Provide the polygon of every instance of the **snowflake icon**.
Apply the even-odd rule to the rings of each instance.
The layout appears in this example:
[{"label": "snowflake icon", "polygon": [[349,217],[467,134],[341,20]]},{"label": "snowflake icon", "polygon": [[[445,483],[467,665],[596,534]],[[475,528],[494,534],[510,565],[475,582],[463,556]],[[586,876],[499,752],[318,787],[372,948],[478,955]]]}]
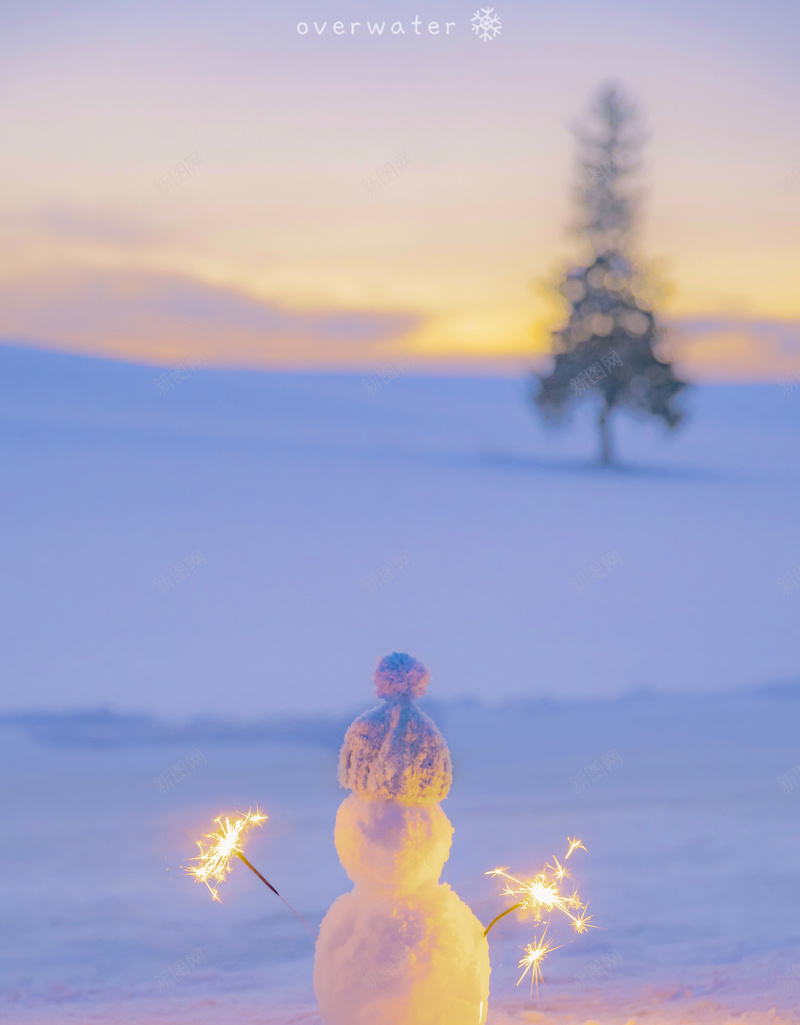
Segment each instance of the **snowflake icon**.
[{"label": "snowflake icon", "polygon": [[481,40],[485,41],[490,41],[500,34],[502,27],[500,19],[493,7],[483,7],[472,16],[472,29]]}]

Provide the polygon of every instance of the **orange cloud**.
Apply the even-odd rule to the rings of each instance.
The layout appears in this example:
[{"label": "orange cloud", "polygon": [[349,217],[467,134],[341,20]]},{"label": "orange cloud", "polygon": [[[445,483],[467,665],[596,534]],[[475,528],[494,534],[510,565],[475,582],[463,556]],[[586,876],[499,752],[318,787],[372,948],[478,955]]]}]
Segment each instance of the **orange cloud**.
[{"label": "orange cloud", "polygon": [[700,380],[773,380],[787,376],[800,367],[800,322],[793,320],[739,317],[703,317],[681,319],[672,323],[670,332],[674,354],[690,376]]},{"label": "orange cloud", "polygon": [[43,273],[20,280],[0,280],[0,334],[7,338],[55,349],[148,363],[170,363],[191,354],[223,366],[266,366],[299,367],[313,363],[320,366],[373,361],[383,357],[386,345],[403,337],[419,325],[421,318],[415,314],[361,310],[300,310],[281,307],[230,288],[215,286],[190,277],[153,272],[95,270]]}]

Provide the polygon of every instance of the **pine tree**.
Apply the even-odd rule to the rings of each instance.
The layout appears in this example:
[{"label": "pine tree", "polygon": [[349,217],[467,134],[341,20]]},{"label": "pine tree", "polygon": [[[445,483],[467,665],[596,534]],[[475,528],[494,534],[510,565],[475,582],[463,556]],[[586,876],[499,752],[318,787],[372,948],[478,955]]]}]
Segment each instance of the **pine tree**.
[{"label": "pine tree", "polygon": [[547,421],[560,424],[575,402],[589,395],[599,396],[598,423],[602,463],[613,463],[610,421],[613,411],[624,406],[641,415],[658,417],[671,429],[682,420],[682,413],[674,404],[676,394],[687,385],[675,375],[671,364],[659,358],[656,351],[664,333],[648,303],[640,295],[639,280],[630,256],[637,201],[628,184],[638,165],[642,142],[635,110],[617,86],[602,87],[590,112],[589,124],[576,132],[580,147],[579,162],[582,171],[578,192],[579,219],[574,227],[590,253],[584,265],[567,273],[559,288],[570,308],[567,324],[552,334],[554,364],[549,374],[535,374],[531,382],[531,399]]}]

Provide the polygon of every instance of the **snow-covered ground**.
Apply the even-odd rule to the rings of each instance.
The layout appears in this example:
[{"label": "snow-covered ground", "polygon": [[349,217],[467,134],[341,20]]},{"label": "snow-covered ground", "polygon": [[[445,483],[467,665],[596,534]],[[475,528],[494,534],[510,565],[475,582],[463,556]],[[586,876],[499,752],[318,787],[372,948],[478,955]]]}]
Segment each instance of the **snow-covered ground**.
[{"label": "snow-covered ground", "polygon": [[[369,393],[360,378],[193,371],[160,396],[153,382],[163,371],[0,347],[0,423],[4,710],[109,708],[125,714],[7,717],[0,724],[3,897],[0,930],[0,1021],[141,1023],[318,1022],[311,990],[312,937],[243,866],[228,880],[220,906],[181,872],[197,837],[218,813],[259,803],[271,817],[249,844],[252,859],[314,925],[348,883],[333,850],[336,751],[352,713],[372,703],[370,674],[378,655],[406,649],[431,666],[430,708],[454,751],[455,783],[445,808],[457,831],[445,878],[487,923],[504,905],[486,870],[501,864],[531,872],[577,834],[589,849],[575,868],[599,929],[550,955],[538,1001],[514,986],[526,925],[506,920],[492,932],[492,1025],[535,1021],[564,1023],[800,1022],[800,881],[800,785],[784,794],[800,755],[800,698],[797,691],[800,539],[800,395],[769,386],[696,389],[686,398],[693,417],[683,432],[664,442],[654,428],[621,422],[618,436],[626,468],[607,474],[589,464],[595,442],[585,419],[561,441],[543,431],[525,411],[519,381],[400,377]],[[154,780],[191,754],[192,771],[161,793]],[[592,783],[580,772],[613,750],[606,773]]]},{"label": "snow-covered ground", "polygon": [[0,557],[6,581],[4,667],[11,682],[4,707],[118,707],[179,715],[207,711],[224,717],[307,710],[336,712],[359,703],[375,657],[394,649],[410,651],[431,666],[436,697],[613,696],[648,687],[675,693],[710,692],[798,677],[797,631],[800,591],[784,595],[778,581],[800,563],[800,388],[785,396],[779,386],[700,388],[687,396],[691,419],[684,431],[664,441],[657,426],[619,423],[619,446],[628,468],[610,475],[591,466],[597,441],[585,422],[560,440],[539,427],[525,407],[519,380],[396,378],[369,394],[358,377],[192,372],[162,396],[153,385],[161,370],[0,347]]},{"label": "snow-covered ground", "polygon": [[[487,870],[503,864],[527,874],[564,849],[567,836],[579,836],[588,850],[572,856],[576,878],[599,927],[550,955],[538,1001],[516,985],[520,949],[532,936],[531,926],[506,919],[492,931],[492,1011],[490,1022],[697,1022],[800,1022],[800,925],[800,787],[787,793],[777,780],[799,762],[800,694],[775,692],[723,697],[637,697],[602,703],[520,703],[490,712],[476,703],[430,706],[450,742],[455,766],[454,788],[444,806],[455,827],[453,850],[444,877],[486,923],[507,904]],[[2,992],[0,1010],[4,1021],[142,1023],[312,1022],[318,1025],[311,986],[313,938],[276,898],[240,864],[222,887],[222,905],[182,872],[197,838],[218,813],[259,804],[271,818],[249,836],[248,856],[315,928],[336,895],[351,888],[333,850],[333,820],[343,793],[335,786],[336,758],[345,723],[276,729],[216,735],[211,723],[175,734],[137,724],[126,739],[125,722],[99,716],[92,726],[44,718],[4,723],[0,731],[3,778],[15,781],[3,791]],[[194,769],[163,792],[153,780],[193,752]],[[612,751],[605,774],[593,780],[580,773]]]}]

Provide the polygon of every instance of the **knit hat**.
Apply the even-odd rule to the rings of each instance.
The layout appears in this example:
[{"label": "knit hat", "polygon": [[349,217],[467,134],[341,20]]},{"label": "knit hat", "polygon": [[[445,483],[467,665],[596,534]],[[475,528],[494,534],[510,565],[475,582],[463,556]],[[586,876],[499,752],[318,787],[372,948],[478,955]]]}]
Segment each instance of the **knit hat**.
[{"label": "knit hat", "polygon": [[422,663],[405,653],[392,653],[379,660],[374,675],[376,692],[383,700],[379,706],[357,717],[347,731],[340,754],[338,776],[340,784],[367,799],[396,800],[404,804],[435,804],[447,797],[452,781],[452,764],[446,741],[432,720],[412,702],[424,694],[429,680],[429,671]]}]

